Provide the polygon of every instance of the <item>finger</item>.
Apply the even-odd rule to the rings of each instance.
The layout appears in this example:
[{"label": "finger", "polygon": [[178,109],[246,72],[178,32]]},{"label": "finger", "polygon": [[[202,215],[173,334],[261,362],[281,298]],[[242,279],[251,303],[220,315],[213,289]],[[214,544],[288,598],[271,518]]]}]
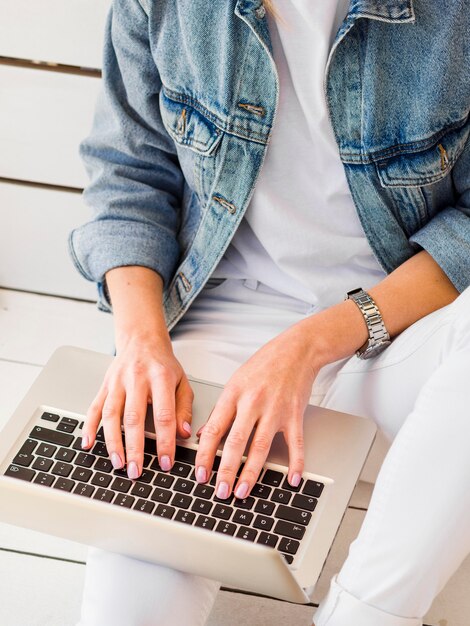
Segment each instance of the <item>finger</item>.
[{"label": "finger", "polygon": [[[251,404],[244,407],[240,404],[237,408],[237,414],[224,443],[223,451],[219,468],[217,472],[216,495],[222,499],[228,498],[232,490],[245,448],[249,437],[253,429],[256,419],[252,417],[254,412]],[[241,495],[235,494],[241,498],[247,497],[248,490],[244,495],[242,490]]]},{"label": "finger", "polygon": [[171,469],[174,461],[175,449],[176,428],[175,407],[175,385],[174,378],[168,375],[160,374],[158,378],[154,381],[152,387],[153,410],[156,438],[158,460],[161,468],[166,471]]},{"label": "finger", "polygon": [[127,472],[130,479],[134,480],[138,478],[142,472],[143,464],[144,438],[144,428],[147,405],[148,393],[146,384],[137,383],[132,387],[127,389],[127,393],[124,411],[123,420],[126,444],[126,450]]},{"label": "finger", "polygon": [[125,392],[123,387],[120,386],[109,389],[102,410],[102,421],[106,445],[112,464],[115,469],[119,469],[123,467],[125,458],[123,446],[121,426],[121,415],[122,417],[125,401]]},{"label": "finger", "polygon": [[270,425],[275,421],[268,418],[258,423],[258,424],[250,446],[246,461],[235,488],[234,495],[238,498],[246,498],[259,477],[269,452],[275,433]]},{"label": "finger", "polygon": [[82,430],[82,449],[90,449],[96,441],[96,433],[102,418],[102,410],[104,402],[106,398],[107,392],[105,385],[102,386],[88,409]]},{"label": "finger", "polygon": [[236,411],[236,404],[233,398],[227,394],[222,393],[213,409],[209,418],[200,434],[199,445],[195,461],[196,465],[196,480],[199,482],[206,482],[210,476],[216,452],[222,438],[230,426],[235,417]]},{"label": "finger", "polygon": [[184,374],[176,390],[175,402],[176,406],[176,416],[177,432],[179,436],[186,437],[191,436],[192,406],[194,394],[189,382]]},{"label": "finger", "polygon": [[288,481],[291,486],[296,487],[300,484],[301,479],[304,468],[304,449],[303,426],[303,417],[301,416],[296,419],[293,419],[289,422],[284,431],[284,437],[288,447],[289,459],[289,464]]}]

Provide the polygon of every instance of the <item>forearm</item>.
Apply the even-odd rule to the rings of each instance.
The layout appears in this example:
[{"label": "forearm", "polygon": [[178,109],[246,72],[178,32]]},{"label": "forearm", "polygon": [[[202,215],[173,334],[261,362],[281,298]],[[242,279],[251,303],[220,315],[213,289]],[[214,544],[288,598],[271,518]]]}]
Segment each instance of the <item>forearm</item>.
[{"label": "forearm", "polygon": [[[389,334],[393,338],[415,322],[430,313],[452,302],[458,295],[458,291],[430,255],[425,251],[421,251],[400,266],[383,280],[368,291],[378,306]],[[356,304],[350,300],[346,300],[301,322],[313,348],[312,357],[323,365],[351,355],[368,339],[368,332],[363,316]],[[359,285],[351,285],[351,289]]]},{"label": "forearm", "polygon": [[166,326],[163,309],[163,281],[159,274],[148,268],[136,266],[114,268],[106,273],[106,280],[113,307],[116,345],[118,351],[131,340],[138,340],[157,339],[166,344],[170,343],[169,334]]}]

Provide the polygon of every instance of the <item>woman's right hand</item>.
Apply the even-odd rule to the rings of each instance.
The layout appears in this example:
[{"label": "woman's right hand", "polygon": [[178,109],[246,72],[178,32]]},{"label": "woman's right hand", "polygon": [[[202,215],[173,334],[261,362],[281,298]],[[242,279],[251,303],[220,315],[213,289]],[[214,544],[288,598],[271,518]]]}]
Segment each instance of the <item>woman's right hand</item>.
[{"label": "woman's right hand", "polygon": [[[144,442],[144,426],[148,403],[152,402],[157,444],[156,448],[160,465],[163,470],[169,470],[173,464],[175,452],[175,436],[189,437],[191,433],[191,418],[193,393],[182,367],[167,342],[156,339],[143,341],[139,339],[130,341],[118,354],[109,368],[99,391],[88,410],[83,430],[83,448],[88,449],[94,445],[97,429],[102,421],[106,445],[114,468],[122,468],[127,462],[127,471],[129,478],[136,479],[140,476],[143,466]],[[122,439],[121,421],[124,425],[125,439],[125,452]]]}]

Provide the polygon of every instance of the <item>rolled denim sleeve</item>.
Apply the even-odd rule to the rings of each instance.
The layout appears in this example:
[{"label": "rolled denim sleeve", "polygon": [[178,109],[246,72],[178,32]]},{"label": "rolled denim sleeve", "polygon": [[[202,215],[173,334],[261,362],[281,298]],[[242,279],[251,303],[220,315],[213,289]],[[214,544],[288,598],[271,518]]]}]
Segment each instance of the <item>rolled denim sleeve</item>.
[{"label": "rolled denim sleeve", "polygon": [[422,228],[409,239],[411,243],[427,251],[439,265],[459,292],[464,291],[470,284],[470,140],[468,140],[464,149],[454,166],[452,173],[454,187],[457,199],[457,205],[446,207],[438,213]]},{"label": "rolled denim sleeve", "polygon": [[71,232],[69,240],[71,255],[77,268],[85,278],[98,284],[100,309],[110,310],[104,282],[105,273],[115,267],[137,265],[148,267],[159,273],[167,285],[175,269],[180,253],[177,236],[184,181],[173,141],[164,128],[160,114],[159,97],[161,82],[157,67],[151,54],[148,35],[148,18],[137,0],[114,0],[106,21],[104,45],[102,83],[96,103],[91,133],[80,143],[79,151],[89,178],[89,183],[83,193],[84,200],[92,211],[92,220]]}]

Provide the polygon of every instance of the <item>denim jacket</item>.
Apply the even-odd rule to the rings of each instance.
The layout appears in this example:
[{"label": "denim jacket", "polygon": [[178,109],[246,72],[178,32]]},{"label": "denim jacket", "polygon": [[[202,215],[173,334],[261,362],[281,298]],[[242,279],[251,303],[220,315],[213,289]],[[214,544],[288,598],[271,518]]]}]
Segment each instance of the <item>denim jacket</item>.
[{"label": "denim jacket", "polygon": [[[154,269],[164,279],[164,309],[169,330],[180,319],[216,267],[235,232],[248,205],[268,146],[277,107],[279,86],[264,7],[259,0],[114,0],[106,24],[102,84],[91,131],[79,147],[90,180],[83,196],[93,212],[92,220],[70,233],[70,248],[75,264],[84,277],[99,284],[99,308],[110,311],[103,275],[112,267],[137,264]],[[385,271],[389,273],[422,248],[429,252],[460,292],[470,284],[470,8],[468,0],[351,0],[349,11],[336,36],[325,73],[324,87],[332,126],[358,215],[374,254]]]}]

